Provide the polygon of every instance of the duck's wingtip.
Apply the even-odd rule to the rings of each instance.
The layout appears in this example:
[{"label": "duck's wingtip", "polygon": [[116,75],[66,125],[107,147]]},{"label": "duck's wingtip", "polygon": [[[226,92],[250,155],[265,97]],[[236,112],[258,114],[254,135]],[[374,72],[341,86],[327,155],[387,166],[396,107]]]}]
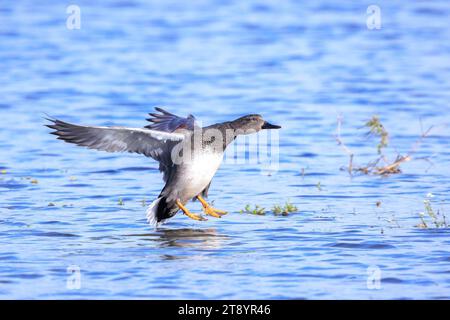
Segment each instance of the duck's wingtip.
[{"label": "duck's wingtip", "polygon": [[155,110],[161,113],[167,115],[172,115],[170,116],[174,115],[161,107],[155,107]]},{"label": "duck's wingtip", "polygon": [[57,119],[53,117],[47,113],[46,112],[42,112],[41,117],[45,120],[55,123]]}]

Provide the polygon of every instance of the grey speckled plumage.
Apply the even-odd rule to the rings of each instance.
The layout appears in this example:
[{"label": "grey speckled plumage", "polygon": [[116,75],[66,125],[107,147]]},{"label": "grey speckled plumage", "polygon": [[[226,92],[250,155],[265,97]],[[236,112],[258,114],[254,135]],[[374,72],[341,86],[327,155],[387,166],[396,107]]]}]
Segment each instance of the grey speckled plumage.
[{"label": "grey speckled plumage", "polygon": [[[263,129],[277,129],[281,127],[267,123],[260,115],[251,114],[231,121],[200,128],[192,115],[182,118],[160,108],[155,108],[158,113],[150,113],[151,118],[146,119],[152,123],[143,128],[88,126],[76,125],[55,119],[47,118],[52,123],[47,125],[60,140],[93,149],[111,152],[131,152],[141,154],[154,159],[159,162],[159,168],[166,183],[159,196],[149,207],[147,211],[147,216],[149,223],[156,225],[163,222],[172,217],[181,209],[185,211],[183,207],[189,200],[198,197],[207,210],[208,206],[200,196],[206,196],[213,177],[221,163],[226,146],[234,140],[237,135],[253,133]],[[201,143],[196,145],[195,140],[197,132],[201,133]],[[199,220],[197,216],[184,212],[190,217]],[[214,141],[219,135],[223,141]],[[210,132],[216,132],[218,135],[211,135]]]}]

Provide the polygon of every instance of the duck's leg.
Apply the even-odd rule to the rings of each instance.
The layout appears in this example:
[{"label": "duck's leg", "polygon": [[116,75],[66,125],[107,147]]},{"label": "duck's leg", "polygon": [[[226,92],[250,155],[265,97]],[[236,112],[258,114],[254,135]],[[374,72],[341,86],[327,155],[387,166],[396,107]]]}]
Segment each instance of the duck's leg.
[{"label": "duck's leg", "polygon": [[219,218],[227,213],[226,211],[220,210],[212,207],[199,195],[198,194],[197,198],[201,203],[203,207],[203,212],[204,210],[205,214],[210,215],[214,217]]},{"label": "duck's leg", "polygon": [[189,211],[177,198],[176,203],[176,205],[182,210],[185,215],[194,220],[203,221],[207,220],[207,219],[200,215],[194,214]]}]

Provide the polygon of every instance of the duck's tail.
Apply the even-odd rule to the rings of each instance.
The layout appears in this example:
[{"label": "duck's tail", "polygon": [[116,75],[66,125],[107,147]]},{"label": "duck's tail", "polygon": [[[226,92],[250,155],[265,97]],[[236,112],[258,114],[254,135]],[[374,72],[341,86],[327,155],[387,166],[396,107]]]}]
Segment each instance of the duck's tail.
[{"label": "duck's tail", "polygon": [[165,221],[173,216],[174,215],[169,213],[173,210],[171,210],[171,206],[167,203],[166,199],[164,196],[160,196],[155,200],[151,203],[147,210],[146,215],[148,223],[156,227],[165,222]]},{"label": "duck's tail", "polygon": [[157,227],[160,223],[160,221],[158,221],[157,212],[158,214],[158,208],[159,204],[162,199],[162,197],[159,197],[151,203],[146,212],[147,222],[151,225]]}]

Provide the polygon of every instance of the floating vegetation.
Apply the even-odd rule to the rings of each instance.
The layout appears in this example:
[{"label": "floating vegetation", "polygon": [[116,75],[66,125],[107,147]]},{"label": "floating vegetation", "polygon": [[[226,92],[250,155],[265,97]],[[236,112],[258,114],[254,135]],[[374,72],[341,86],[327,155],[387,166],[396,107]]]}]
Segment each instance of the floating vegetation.
[{"label": "floating vegetation", "polygon": [[244,209],[239,212],[244,213],[256,215],[265,215],[265,208],[258,206],[260,205],[255,205],[254,209],[253,207],[252,209],[250,204],[247,204]]},{"label": "floating vegetation", "polygon": [[[364,126],[369,130],[366,135],[369,137],[375,137],[379,138],[377,145],[377,150],[378,158],[370,162],[365,166],[356,166],[354,163],[354,154],[344,143],[341,137],[342,118],[338,116],[338,121],[336,135],[337,144],[342,147],[345,152],[349,155],[349,164],[345,169],[351,175],[355,172],[357,173],[379,175],[387,176],[388,175],[401,173],[400,164],[413,160],[413,155],[424,139],[426,138],[433,127],[431,127],[424,132],[423,129],[420,137],[406,155],[397,154],[394,159],[389,159],[383,151],[388,147],[389,139],[389,134],[381,122],[378,116],[374,115],[371,119],[366,122]],[[428,158],[419,158],[423,160],[430,162]]]},{"label": "floating vegetation", "polygon": [[276,205],[272,208],[272,212],[276,215],[281,215],[286,216],[290,213],[299,211],[298,210],[298,208],[293,204],[288,201],[287,201],[284,206]]},{"label": "floating vegetation", "polygon": [[55,202],[49,202],[47,206],[50,207],[60,207],[62,208],[73,207],[73,204],[67,204]]},{"label": "floating vegetation", "polygon": [[1,174],[6,174],[7,172],[7,171],[3,169],[3,170],[0,171]]},{"label": "floating vegetation", "polygon": [[124,204],[124,202],[122,198],[119,198],[118,203],[118,205],[123,206]]},{"label": "floating vegetation", "polygon": [[141,202],[142,207],[146,207],[147,205],[146,199],[142,199]]},{"label": "floating vegetation", "polygon": [[[279,215],[286,216],[293,212],[298,212],[298,208],[293,204],[288,201],[283,205],[274,205],[271,210],[270,212],[274,214],[275,215]],[[253,208],[250,204],[247,204],[243,210],[240,210],[240,213],[244,213],[256,215],[265,215],[267,212],[264,207],[257,205],[256,204]]]},{"label": "floating vegetation", "polygon": [[23,180],[27,180],[32,184],[38,184],[39,182],[38,180],[30,177],[22,177],[19,179]]},{"label": "floating vegetation", "polygon": [[[419,212],[419,216],[422,222],[416,226],[422,229],[426,229],[430,228],[430,225],[434,225],[435,228],[447,228],[448,226],[445,215],[440,212],[440,210],[435,211],[432,206],[432,198],[434,198],[434,194],[428,193],[424,201],[425,212]],[[431,220],[431,222],[427,223],[426,220]]]},{"label": "floating vegetation", "polygon": [[282,206],[278,205],[274,205],[272,209],[273,213],[277,215],[277,214],[281,214],[283,213],[283,209]]},{"label": "floating vegetation", "polygon": [[320,181],[316,184],[316,188],[320,191],[322,191],[322,186]]}]

